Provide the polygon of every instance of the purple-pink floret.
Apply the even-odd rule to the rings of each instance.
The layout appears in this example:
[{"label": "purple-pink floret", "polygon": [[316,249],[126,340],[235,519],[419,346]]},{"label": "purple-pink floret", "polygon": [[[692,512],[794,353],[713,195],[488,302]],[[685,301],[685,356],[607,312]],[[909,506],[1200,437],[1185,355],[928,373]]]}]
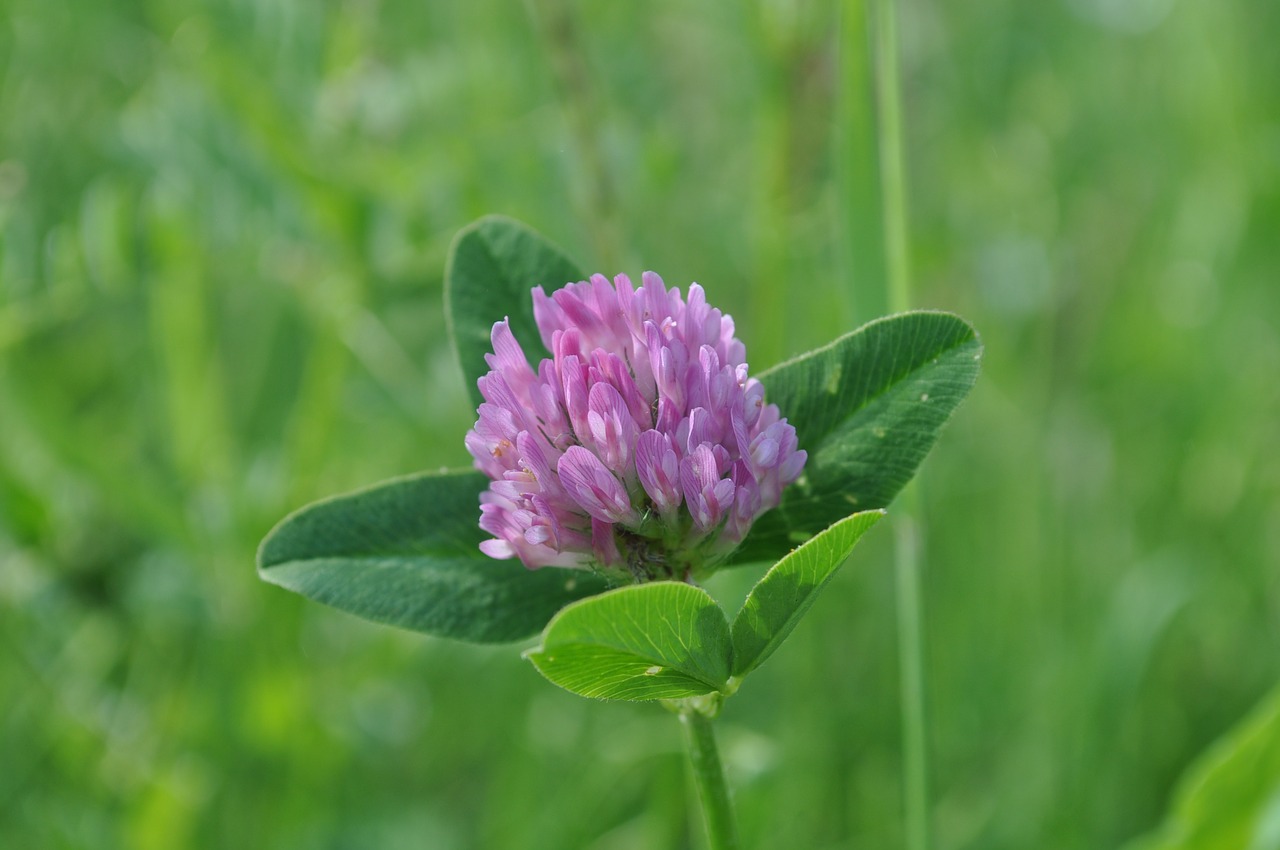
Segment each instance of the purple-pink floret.
[{"label": "purple-pink floret", "polygon": [[491,371],[478,381],[484,401],[465,443],[480,469],[493,480],[481,497],[481,527],[495,537],[480,546],[492,558],[518,557],[528,567],[588,567],[623,573],[637,580],[687,577],[723,559],[743,540],[756,517],[778,505],[783,488],[801,476],[807,453],[798,449],[795,430],[764,397],[764,386],[748,376],[744,345],[735,337],[733,319],[708,305],[702,287],[690,283],[686,302],[678,288],[667,289],[658,275],[646,271],[637,290],[626,275],[572,283],[548,296],[540,286],[533,291],[534,314],[543,342],[554,357],[542,360],[535,373],[505,319],[492,328],[493,354],[485,356]]}]

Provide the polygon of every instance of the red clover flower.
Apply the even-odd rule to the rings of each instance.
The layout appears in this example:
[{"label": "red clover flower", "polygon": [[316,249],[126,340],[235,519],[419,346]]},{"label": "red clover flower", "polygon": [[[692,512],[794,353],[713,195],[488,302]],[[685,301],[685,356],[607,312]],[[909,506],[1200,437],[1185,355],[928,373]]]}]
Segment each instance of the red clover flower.
[{"label": "red clover flower", "polygon": [[778,505],[784,487],[799,478],[808,455],[798,448],[795,430],[764,397],[763,385],[748,376],[744,346],[735,336],[733,319],[708,305],[700,285],[690,284],[685,302],[678,287],[668,290],[657,273],[645,272],[638,290],[626,275],[569,284],[548,296],[540,286],[533,290],[534,314],[543,343],[553,355],[532,368],[505,319],[492,327],[493,354],[485,356],[491,371],[477,382],[484,400],[465,445],[492,484],[481,496],[481,528],[495,536],[480,547],[494,558],[518,557],[530,569],[546,566],[589,568],[639,581],[688,578],[724,559],[745,537],[755,518]]}]

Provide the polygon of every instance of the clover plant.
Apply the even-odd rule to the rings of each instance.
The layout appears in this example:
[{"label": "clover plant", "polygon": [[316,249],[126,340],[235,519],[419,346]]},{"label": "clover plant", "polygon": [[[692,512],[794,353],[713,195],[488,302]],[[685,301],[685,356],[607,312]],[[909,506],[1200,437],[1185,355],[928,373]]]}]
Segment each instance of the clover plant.
[{"label": "clover plant", "polygon": [[[748,331],[710,304],[702,286],[669,287],[651,271],[639,279],[583,275],[565,255],[527,227],[502,217],[485,217],[458,234],[446,270],[446,308],[456,349],[477,406],[477,422],[461,441],[474,459],[474,469],[414,474],[313,504],[284,519],[261,544],[257,567],[265,580],[367,619],[445,638],[493,644],[541,636],[525,656],[547,680],[584,698],[661,702],[683,722],[711,847],[737,847],[734,823],[711,723],[748,675],[777,651],[843,561],[906,484],[977,377],[982,350],[974,330],[959,317],[941,312],[908,312],[875,321],[824,346],[754,375],[747,368]],[[700,585],[716,569],[748,569],[763,564],[762,575],[732,619]]]}]

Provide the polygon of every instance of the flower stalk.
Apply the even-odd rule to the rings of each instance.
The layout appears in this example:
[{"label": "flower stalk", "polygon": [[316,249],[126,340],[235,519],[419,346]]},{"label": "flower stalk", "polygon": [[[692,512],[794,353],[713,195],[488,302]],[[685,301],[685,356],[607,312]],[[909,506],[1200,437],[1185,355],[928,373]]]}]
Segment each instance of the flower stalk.
[{"label": "flower stalk", "polygon": [[728,789],[714,733],[713,714],[702,709],[695,700],[685,700],[679,709],[679,717],[684,731],[685,741],[702,810],[710,850],[736,850],[740,847]]}]

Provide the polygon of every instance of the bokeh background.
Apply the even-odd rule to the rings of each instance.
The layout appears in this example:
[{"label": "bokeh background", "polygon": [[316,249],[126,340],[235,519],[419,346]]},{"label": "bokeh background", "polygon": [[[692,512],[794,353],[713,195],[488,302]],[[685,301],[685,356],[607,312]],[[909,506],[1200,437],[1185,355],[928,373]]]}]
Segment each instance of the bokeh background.
[{"label": "bokeh background", "polygon": [[[361,0],[1,0],[0,46],[0,844],[26,848],[699,848],[675,719],[653,706],[588,704],[543,682],[515,647],[475,648],[373,626],[260,583],[253,568],[255,544],[283,513],[312,499],[409,471],[467,462],[460,437],[473,420],[441,315],[442,266],[451,236],[474,217],[497,211],[528,221],[594,270],[659,270],[671,284],[696,280],[736,319],[756,369],[824,342],[885,310],[866,4],[858,2],[633,3]],[[1114,848],[1157,824],[1183,769],[1280,679],[1280,4],[1247,0],[908,0],[902,19],[916,304],[959,311],[977,325],[988,347],[984,375],[925,466],[927,665],[939,848]],[[890,529],[868,538],[785,648],[727,705],[720,731],[749,848],[886,848],[901,844],[899,717]],[[755,576],[730,576],[718,589],[729,598]]]}]

